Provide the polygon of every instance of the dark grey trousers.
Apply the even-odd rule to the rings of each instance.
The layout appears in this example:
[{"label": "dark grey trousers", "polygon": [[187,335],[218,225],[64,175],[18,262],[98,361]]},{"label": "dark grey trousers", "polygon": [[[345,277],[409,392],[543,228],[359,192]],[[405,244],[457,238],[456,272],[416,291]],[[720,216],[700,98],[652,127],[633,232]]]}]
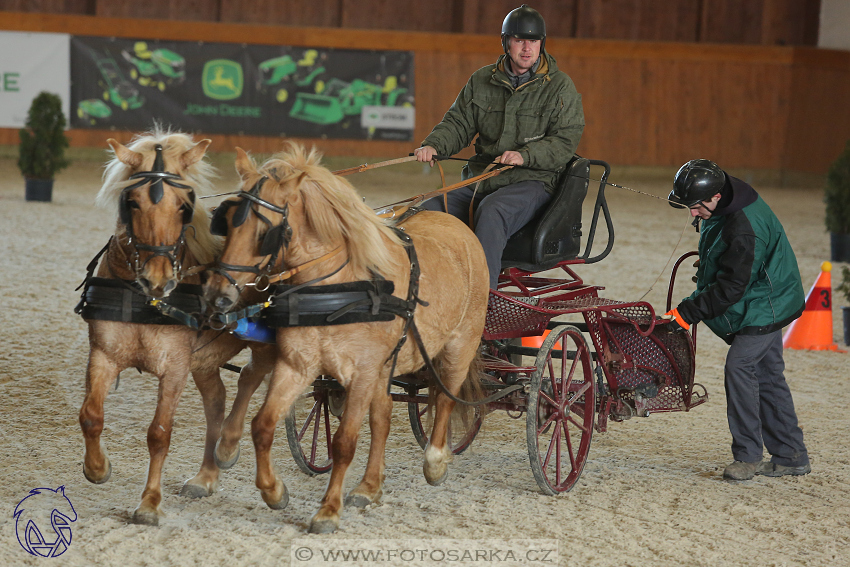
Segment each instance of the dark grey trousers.
[{"label": "dark grey trousers", "polygon": [[738,335],[734,338],[727,355],[725,369],[725,380],[728,422],[733,441],[731,446],[734,459],[738,461],[757,462],[763,458],[763,446],[772,456],[772,462],[785,466],[802,466],[809,462],[802,431],[799,427],[790,390],[784,378],[784,366],[781,330],[765,335]]},{"label": "dark grey trousers", "polygon": [[[538,211],[550,201],[551,195],[546,192],[541,181],[525,181],[505,186],[486,196],[475,194],[474,219],[474,231],[482,245],[487,260],[491,289],[496,289],[501,266],[501,257],[509,237],[515,233],[531,220]],[[422,204],[423,209],[446,212],[469,224],[469,204],[473,197],[473,187],[465,186],[447,193],[448,211],[444,211],[443,196],[431,199]]]}]

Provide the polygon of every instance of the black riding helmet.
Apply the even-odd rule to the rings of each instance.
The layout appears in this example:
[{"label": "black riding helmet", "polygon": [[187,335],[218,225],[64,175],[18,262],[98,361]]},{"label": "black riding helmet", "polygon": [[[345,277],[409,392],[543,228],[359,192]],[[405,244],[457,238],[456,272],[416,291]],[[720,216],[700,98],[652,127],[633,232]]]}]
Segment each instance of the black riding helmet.
[{"label": "black riding helmet", "polygon": [[674,187],[668,196],[669,204],[675,208],[691,207],[703,201],[710,200],[716,193],[721,193],[726,181],[726,173],[715,163],[706,159],[696,159],[688,162],[679,169],[674,178]]},{"label": "black riding helmet", "polygon": [[508,53],[508,38],[512,36],[522,39],[534,39],[541,40],[541,54],[545,45],[546,31],[545,22],[542,16],[535,10],[524,4],[522,6],[511,11],[505,18],[502,27],[501,36],[504,52]]}]

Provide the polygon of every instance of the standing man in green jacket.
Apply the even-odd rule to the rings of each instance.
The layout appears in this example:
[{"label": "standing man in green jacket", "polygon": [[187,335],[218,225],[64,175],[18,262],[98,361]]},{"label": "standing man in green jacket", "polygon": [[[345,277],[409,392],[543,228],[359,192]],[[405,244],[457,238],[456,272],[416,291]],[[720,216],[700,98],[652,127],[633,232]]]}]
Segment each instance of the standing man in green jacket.
[{"label": "standing man in green jacket", "polygon": [[[443,119],[415,151],[418,161],[433,163],[434,155],[453,155],[475,141],[475,154],[463,168],[463,179],[481,174],[493,161],[517,166],[481,183],[479,187],[467,186],[447,194],[448,213],[469,223],[470,204],[473,200],[473,226],[487,257],[491,288],[496,288],[501,267],[501,256],[508,238],[526,224],[550,200],[558,175],[575,153],[584,128],[584,119],[581,98],[569,76],[558,69],[554,58],[545,51],[545,21],[536,10],[525,5],[508,13],[503,23],[501,36],[504,53],[495,64],[480,69],[473,74]],[[435,198],[423,204],[426,209],[444,211],[443,198]]]},{"label": "standing man in green jacket", "polygon": [[[795,256],[782,226],[772,211],[750,185],[725,173],[716,163],[700,158],[683,165],[675,176],[674,187],[668,198],[672,205],[689,207],[697,225],[701,220],[697,290],[666,315],[674,328],[684,328],[701,321],[730,345],[724,370],[728,421],[732,439],[733,463],[726,467],[723,477],[730,480],[750,480],[754,475],[777,476],[808,474],[811,470],[802,431],[799,427],[790,390],[785,380],[781,329],[802,314],[806,302]],[[762,461],[764,446],[772,456],[770,461]]]}]

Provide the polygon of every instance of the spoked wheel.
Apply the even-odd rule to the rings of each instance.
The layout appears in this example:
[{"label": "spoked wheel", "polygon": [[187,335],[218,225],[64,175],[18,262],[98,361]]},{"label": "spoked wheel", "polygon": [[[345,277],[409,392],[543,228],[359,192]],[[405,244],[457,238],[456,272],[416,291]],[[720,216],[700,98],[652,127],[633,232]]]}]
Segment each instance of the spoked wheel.
[{"label": "spoked wheel", "polygon": [[333,418],[341,415],[344,403],[345,391],[331,387],[326,387],[321,384],[314,384],[313,390],[299,397],[295,402],[289,414],[285,419],[287,439],[293,458],[300,469],[307,474],[313,476],[329,472],[332,467],[332,435],[331,422]]},{"label": "spoked wheel", "polygon": [[[456,455],[460,454],[468,448],[480,430],[482,419],[480,409],[476,406],[465,425],[460,419],[450,419],[447,437],[448,448]],[[426,417],[428,405],[424,403],[408,402],[408,414],[414,436],[422,449],[426,448],[429,439],[423,421],[427,421]]]},{"label": "spoked wheel", "polygon": [[[544,341],[536,358],[536,370],[532,375],[527,403],[527,440],[531,469],[538,484],[545,493],[552,495],[571,490],[580,476],[588,456],[594,425],[595,399],[596,390],[588,346],[578,328],[565,325],[552,330]],[[562,360],[560,354],[575,351],[575,358]]]}]

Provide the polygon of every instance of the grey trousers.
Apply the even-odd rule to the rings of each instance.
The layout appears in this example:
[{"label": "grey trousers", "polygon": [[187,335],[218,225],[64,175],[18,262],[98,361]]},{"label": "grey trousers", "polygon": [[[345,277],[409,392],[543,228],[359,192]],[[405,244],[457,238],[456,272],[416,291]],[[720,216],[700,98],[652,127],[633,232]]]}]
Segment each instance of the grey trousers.
[{"label": "grey trousers", "polygon": [[785,466],[802,466],[809,462],[802,431],[799,427],[790,390],[784,378],[784,366],[781,330],[765,335],[738,335],[734,338],[727,355],[725,369],[725,380],[728,422],[733,441],[731,448],[735,461],[756,462],[763,458],[763,446],[772,456],[771,462]]},{"label": "grey trousers", "polygon": [[[486,196],[475,194],[474,217],[474,231],[484,250],[489,270],[490,288],[496,289],[501,266],[501,257],[509,237],[515,233],[531,220],[539,210],[549,202],[551,195],[545,191],[544,184],[539,181],[525,181],[505,186]],[[443,196],[431,199],[422,204],[423,209],[446,212],[469,224],[469,204],[473,197],[473,187],[465,186],[447,193],[448,211],[444,211]]]}]

